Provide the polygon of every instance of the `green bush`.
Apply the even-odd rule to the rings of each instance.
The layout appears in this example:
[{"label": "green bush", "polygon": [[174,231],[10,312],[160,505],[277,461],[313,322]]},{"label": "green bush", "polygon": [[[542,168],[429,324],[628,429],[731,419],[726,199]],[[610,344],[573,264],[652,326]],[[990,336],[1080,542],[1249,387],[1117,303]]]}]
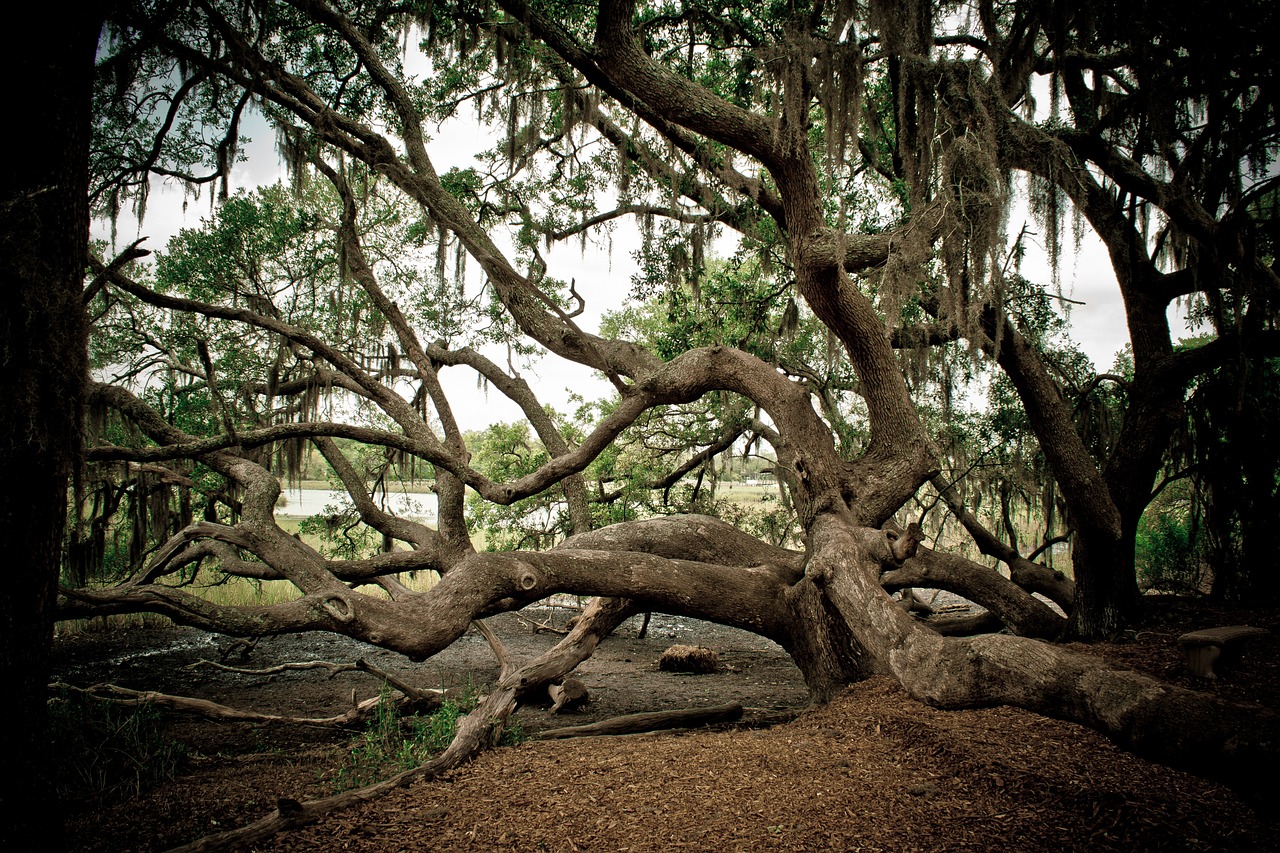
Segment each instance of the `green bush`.
[{"label": "green bush", "polygon": [[1136,569],[1143,589],[1155,589],[1168,592],[1200,594],[1204,591],[1204,577],[1202,563],[1188,517],[1173,509],[1153,505],[1139,522],[1135,546]]}]

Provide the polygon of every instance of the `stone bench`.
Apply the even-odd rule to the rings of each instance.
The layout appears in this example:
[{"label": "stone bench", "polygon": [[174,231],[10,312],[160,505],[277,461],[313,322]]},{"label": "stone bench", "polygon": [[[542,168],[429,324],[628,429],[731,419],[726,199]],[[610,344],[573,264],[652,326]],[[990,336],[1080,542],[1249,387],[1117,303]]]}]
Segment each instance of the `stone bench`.
[{"label": "stone bench", "polygon": [[1262,628],[1241,625],[1206,629],[1187,633],[1179,637],[1178,642],[1187,661],[1188,670],[1196,676],[1215,679],[1214,664],[1221,660],[1227,660],[1238,656],[1240,646],[1247,639],[1272,636],[1271,632]]}]

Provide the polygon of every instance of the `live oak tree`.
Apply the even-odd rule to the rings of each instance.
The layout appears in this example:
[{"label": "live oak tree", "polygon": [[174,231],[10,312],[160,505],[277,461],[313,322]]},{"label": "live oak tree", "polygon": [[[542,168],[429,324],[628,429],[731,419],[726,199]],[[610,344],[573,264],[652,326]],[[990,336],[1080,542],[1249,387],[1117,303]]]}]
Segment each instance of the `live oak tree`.
[{"label": "live oak tree", "polygon": [[[1275,717],[1155,683],[1032,638],[1109,636],[1135,609],[1133,539],[1190,380],[1235,353],[1274,348],[1275,274],[1254,205],[1276,148],[1272,65],[1260,43],[1269,7],[1168,19],[1169,9],[1068,3],[778,3],[729,11],[706,3],[249,3],[201,1],[120,8],[101,62],[91,198],[105,212],[143,198],[148,176],[167,175],[224,192],[248,109],[272,122],[299,193],[226,200],[216,229],[184,238],[148,272],[100,257],[91,265],[99,381],[90,384],[89,464],[124,470],[158,499],[132,503],[161,536],[121,583],[63,590],[63,616],[150,611],[217,632],[254,636],[323,628],[423,660],[454,642],[473,620],[563,592],[600,597],[561,645],[541,659],[509,668],[435,768],[487,743],[523,696],[570,670],[630,612],[660,609],[750,629],[786,647],[818,701],[869,673],[890,673],[916,698],[946,707],[1005,702],[1084,722],[1149,755],[1243,767],[1275,755]],[[976,513],[949,470],[956,458],[944,438],[959,374],[999,369],[1034,436],[1071,536],[1075,585],[1036,563]],[[1083,216],[1108,246],[1128,320],[1134,369],[1110,403],[1124,418],[1102,441],[1088,416],[1103,383],[1043,336],[1054,293],[1020,278],[1004,226],[1011,199],[1025,183],[1056,258],[1064,219]],[[754,537],[708,515],[610,516],[619,486],[665,489],[719,454],[765,443],[794,512],[798,550]],[[622,218],[635,219],[644,239],[635,297],[660,295],[671,314],[657,331],[640,316],[592,332],[580,310],[619,282],[562,280],[543,255],[548,242],[593,239]],[[368,556],[326,557],[280,529],[273,510],[305,440],[327,459],[363,523],[390,546]],[[475,552],[465,511],[468,499],[505,507],[551,492],[572,534],[549,549]],[[468,371],[519,406],[528,422],[503,437],[513,465],[478,464],[440,379],[445,371]],[[580,424],[551,414],[516,367],[530,353],[577,363],[608,379],[616,395]],[[914,621],[885,591],[915,586],[949,587],[984,605],[1012,633],[950,639]],[[436,529],[385,511],[368,488],[380,473],[352,460],[352,442],[379,449],[383,465],[429,464],[439,493]],[[203,571],[291,581],[298,599],[256,609],[213,605],[183,590],[179,581]],[[931,489],[1013,581],[959,555],[924,547],[915,506]],[[498,138],[481,168],[439,172],[432,159],[434,125],[471,112]],[[1178,298],[1235,306],[1241,321],[1204,347],[1174,351],[1166,308]],[[664,418],[694,442],[663,473],[617,465],[618,447]],[[709,262],[709,246],[725,231],[739,237],[730,273]],[[410,592],[393,578],[407,569],[440,573],[430,592]],[[1029,593],[1034,589],[1064,605],[1069,622]]]}]

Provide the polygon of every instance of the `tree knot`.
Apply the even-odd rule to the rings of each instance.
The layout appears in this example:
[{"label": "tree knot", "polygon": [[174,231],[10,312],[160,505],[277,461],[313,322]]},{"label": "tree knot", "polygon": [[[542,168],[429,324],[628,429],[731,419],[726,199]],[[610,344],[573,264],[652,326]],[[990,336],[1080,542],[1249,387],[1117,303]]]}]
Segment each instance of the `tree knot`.
[{"label": "tree knot", "polygon": [[830,579],[832,573],[830,566],[823,562],[816,560],[810,560],[805,564],[804,571],[804,577],[811,581],[817,587],[824,587]]},{"label": "tree knot", "polygon": [[519,568],[516,574],[515,579],[517,587],[524,593],[531,593],[542,585],[542,579],[539,572],[533,567],[525,563],[519,563]]},{"label": "tree knot", "polygon": [[338,621],[344,623],[351,622],[355,617],[355,609],[351,602],[343,596],[335,594],[329,596],[322,600],[321,605],[325,611]]}]

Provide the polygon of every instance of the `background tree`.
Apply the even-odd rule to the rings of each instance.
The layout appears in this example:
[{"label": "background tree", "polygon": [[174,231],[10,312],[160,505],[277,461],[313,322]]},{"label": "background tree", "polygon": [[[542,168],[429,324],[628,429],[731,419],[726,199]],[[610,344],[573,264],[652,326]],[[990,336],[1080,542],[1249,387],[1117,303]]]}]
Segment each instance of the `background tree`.
[{"label": "background tree", "polygon": [[1280,465],[1272,440],[1277,426],[1276,361],[1244,358],[1197,381],[1187,403],[1187,423],[1170,448],[1166,486],[1174,494],[1172,510],[1152,522],[1153,544],[1174,567],[1180,567],[1196,589],[1229,600],[1276,601],[1279,578],[1274,570],[1274,543],[1267,526],[1275,516],[1280,487]]}]

